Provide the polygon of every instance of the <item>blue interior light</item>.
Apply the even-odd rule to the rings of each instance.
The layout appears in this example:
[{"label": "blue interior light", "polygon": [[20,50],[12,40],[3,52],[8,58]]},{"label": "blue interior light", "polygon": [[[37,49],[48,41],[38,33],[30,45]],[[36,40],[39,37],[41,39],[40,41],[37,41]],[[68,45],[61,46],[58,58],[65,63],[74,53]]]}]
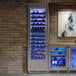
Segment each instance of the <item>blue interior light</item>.
[{"label": "blue interior light", "polygon": [[72,68],[76,68],[76,47],[73,47],[69,50],[71,51],[70,54],[70,60],[71,58],[70,63],[70,67]]},{"label": "blue interior light", "polygon": [[66,54],[66,52],[64,51],[50,51],[50,54]]},{"label": "blue interior light", "polygon": [[50,48],[50,50],[66,50],[68,48],[64,47],[54,47]]},{"label": "blue interior light", "polygon": [[46,35],[45,37],[46,33],[45,31],[44,31],[46,27],[45,25],[46,23],[45,19],[46,21],[46,9],[44,8],[31,8],[30,11],[30,42],[31,46],[30,44],[31,49],[30,47],[31,53],[30,52],[31,55],[31,59],[45,59],[45,53],[46,47],[45,49],[46,39]]},{"label": "blue interior light", "polygon": [[51,62],[50,60],[51,64],[50,68],[51,66],[51,68],[60,67],[65,67],[66,65],[66,57],[64,55],[63,57],[55,56],[57,57],[53,56],[51,58]]}]

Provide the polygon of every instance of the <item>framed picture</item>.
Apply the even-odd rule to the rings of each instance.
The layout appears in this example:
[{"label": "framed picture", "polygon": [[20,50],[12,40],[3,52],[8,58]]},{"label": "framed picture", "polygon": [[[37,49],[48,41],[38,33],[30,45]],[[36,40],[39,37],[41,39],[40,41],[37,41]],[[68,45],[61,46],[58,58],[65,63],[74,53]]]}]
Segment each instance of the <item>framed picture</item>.
[{"label": "framed picture", "polygon": [[76,11],[59,11],[58,14],[58,37],[76,37]]}]

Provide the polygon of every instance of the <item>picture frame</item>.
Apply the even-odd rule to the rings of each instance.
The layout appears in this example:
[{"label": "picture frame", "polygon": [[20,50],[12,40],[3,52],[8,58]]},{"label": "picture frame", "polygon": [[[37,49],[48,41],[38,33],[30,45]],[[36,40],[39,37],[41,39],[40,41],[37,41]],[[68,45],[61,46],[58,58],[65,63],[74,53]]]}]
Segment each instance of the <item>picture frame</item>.
[{"label": "picture frame", "polygon": [[58,11],[58,37],[76,37],[76,11]]}]

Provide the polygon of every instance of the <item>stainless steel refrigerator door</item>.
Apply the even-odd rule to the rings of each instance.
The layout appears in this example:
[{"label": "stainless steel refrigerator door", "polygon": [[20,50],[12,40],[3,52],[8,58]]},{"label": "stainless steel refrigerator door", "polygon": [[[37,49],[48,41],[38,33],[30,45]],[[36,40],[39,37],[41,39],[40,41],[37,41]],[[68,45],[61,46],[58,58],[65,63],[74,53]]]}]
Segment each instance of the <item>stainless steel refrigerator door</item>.
[{"label": "stainless steel refrigerator door", "polygon": [[[31,3],[33,4],[29,4],[28,7],[28,72],[31,73],[41,73],[39,72],[43,73],[42,72],[46,73],[48,70],[48,51],[47,47],[48,39],[48,4],[42,3]],[[46,40],[46,44],[45,48],[46,46],[45,54],[45,58],[41,59],[43,58],[39,59],[40,58],[33,58],[35,59],[31,58],[31,51],[30,44],[31,46],[30,41],[31,41],[30,36],[31,38],[30,33],[31,33],[30,30],[30,25],[31,27],[30,22],[30,9],[42,9],[42,8],[46,9],[46,22],[45,27],[46,25],[45,33],[46,31],[46,37],[45,42]],[[35,50],[36,52],[37,47]],[[34,50],[33,48],[32,50]],[[35,51],[34,53],[36,53]],[[39,26],[39,25],[38,24],[38,26]]]}]

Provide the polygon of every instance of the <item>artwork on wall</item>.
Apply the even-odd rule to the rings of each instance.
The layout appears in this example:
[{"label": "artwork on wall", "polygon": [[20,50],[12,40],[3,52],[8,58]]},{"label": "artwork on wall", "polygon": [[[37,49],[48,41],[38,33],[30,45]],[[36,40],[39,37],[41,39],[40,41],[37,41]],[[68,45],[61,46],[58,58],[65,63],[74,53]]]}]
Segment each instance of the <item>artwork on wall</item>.
[{"label": "artwork on wall", "polygon": [[58,37],[76,37],[76,12],[74,11],[59,11],[58,14]]}]

